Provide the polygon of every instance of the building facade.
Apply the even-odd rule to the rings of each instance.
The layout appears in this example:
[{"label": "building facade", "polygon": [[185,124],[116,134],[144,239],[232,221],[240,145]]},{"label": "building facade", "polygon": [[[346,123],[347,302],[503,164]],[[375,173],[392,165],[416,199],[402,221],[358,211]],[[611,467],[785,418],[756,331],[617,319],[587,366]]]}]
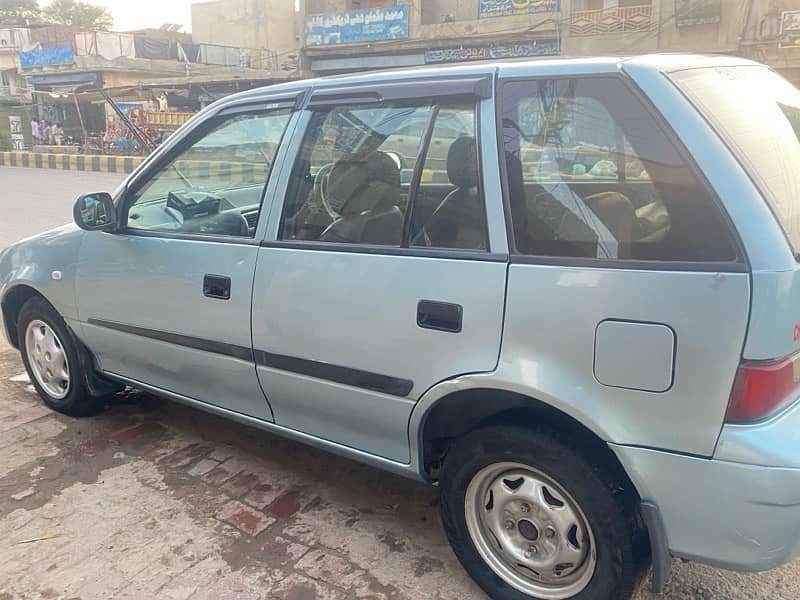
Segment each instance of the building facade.
[{"label": "building facade", "polygon": [[[288,70],[279,68],[274,53],[257,45],[256,37],[237,36],[239,41],[233,45],[194,41],[190,34],[181,33],[173,26],[165,25],[161,29],[130,32],[94,31],[71,26],[31,25],[25,28],[0,29],[0,131],[14,135],[14,146],[78,146],[95,151],[134,149],[142,152],[141,144],[127,145],[133,134],[126,121],[133,121],[153,139],[160,139],[185,117],[174,114],[158,121],[164,128],[150,128],[149,113],[171,112],[189,115],[215,99],[233,92],[279,81],[296,74],[297,39],[293,32],[286,36],[295,54],[294,65]],[[51,134],[34,135],[34,120],[45,123]],[[132,113],[139,119],[138,123],[129,117]],[[158,100],[163,96],[166,100],[163,106]],[[24,136],[16,135],[22,127]]]},{"label": "building facade", "polygon": [[303,72],[319,75],[352,71],[497,58],[560,55],[571,56],[683,51],[738,54],[768,63],[796,83],[800,83],[800,2],[793,0],[305,0],[303,20]]},{"label": "building facade", "polygon": [[19,71],[18,51],[29,44],[28,30],[20,28],[6,28],[0,30],[0,130],[9,136],[12,147],[17,148],[23,147],[30,143],[30,134],[28,125],[31,113],[30,108],[32,98],[25,81]]},{"label": "building facade", "polygon": [[266,50],[274,56],[276,70],[287,71],[296,71],[300,47],[300,37],[302,22],[295,8],[295,0],[215,0],[191,4],[192,36],[195,43],[213,44]]}]

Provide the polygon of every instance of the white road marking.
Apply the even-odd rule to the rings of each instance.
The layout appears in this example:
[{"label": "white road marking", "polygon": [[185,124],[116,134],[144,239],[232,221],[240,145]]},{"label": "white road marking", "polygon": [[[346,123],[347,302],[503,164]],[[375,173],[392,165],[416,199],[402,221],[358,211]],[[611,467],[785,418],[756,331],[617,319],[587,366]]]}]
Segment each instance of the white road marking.
[{"label": "white road marking", "polygon": [[17,375],[10,378],[10,381],[15,382],[19,382],[30,383],[30,380],[27,373],[23,373],[18,375]]}]

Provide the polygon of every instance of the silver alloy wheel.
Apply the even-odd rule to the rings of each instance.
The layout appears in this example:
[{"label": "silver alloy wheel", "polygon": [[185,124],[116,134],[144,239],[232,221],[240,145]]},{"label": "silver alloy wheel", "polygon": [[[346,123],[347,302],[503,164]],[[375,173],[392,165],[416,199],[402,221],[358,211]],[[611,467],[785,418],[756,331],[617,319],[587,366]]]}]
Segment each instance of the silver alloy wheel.
[{"label": "silver alloy wheel", "polygon": [[465,516],[471,539],[482,558],[498,576],[520,592],[548,600],[562,600],[573,597],[586,587],[594,574],[596,565],[596,552],[593,534],[582,511],[574,499],[550,477],[531,467],[520,463],[503,462],[486,466],[474,476],[467,489],[465,499]]},{"label": "silver alloy wheel", "polygon": [[40,386],[54,399],[60,400],[67,396],[70,386],[70,376],[68,360],[62,343],[51,326],[40,320],[33,320],[28,325],[25,336],[25,345],[27,357],[31,370]]}]

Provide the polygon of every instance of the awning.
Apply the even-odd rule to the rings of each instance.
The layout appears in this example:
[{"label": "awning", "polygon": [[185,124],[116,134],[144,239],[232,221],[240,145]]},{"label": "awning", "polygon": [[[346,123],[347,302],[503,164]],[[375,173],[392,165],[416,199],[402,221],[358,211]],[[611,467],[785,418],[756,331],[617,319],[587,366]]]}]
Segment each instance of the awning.
[{"label": "awning", "polygon": [[96,73],[73,73],[71,74],[59,74],[36,76],[31,76],[30,79],[31,84],[36,85],[48,86],[59,85],[78,84],[96,82],[98,78]]}]

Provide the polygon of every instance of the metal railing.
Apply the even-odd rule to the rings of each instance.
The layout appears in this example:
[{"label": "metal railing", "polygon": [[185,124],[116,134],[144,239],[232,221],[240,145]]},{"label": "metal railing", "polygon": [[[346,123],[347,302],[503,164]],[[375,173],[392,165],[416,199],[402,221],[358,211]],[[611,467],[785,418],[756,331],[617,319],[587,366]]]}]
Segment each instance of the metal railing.
[{"label": "metal railing", "polygon": [[606,8],[607,9],[577,11],[572,13],[570,19],[570,32],[574,35],[600,35],[613,33],[636,32],[650,31],[653,27],[653,4],[646,4],[637,6]]}]

